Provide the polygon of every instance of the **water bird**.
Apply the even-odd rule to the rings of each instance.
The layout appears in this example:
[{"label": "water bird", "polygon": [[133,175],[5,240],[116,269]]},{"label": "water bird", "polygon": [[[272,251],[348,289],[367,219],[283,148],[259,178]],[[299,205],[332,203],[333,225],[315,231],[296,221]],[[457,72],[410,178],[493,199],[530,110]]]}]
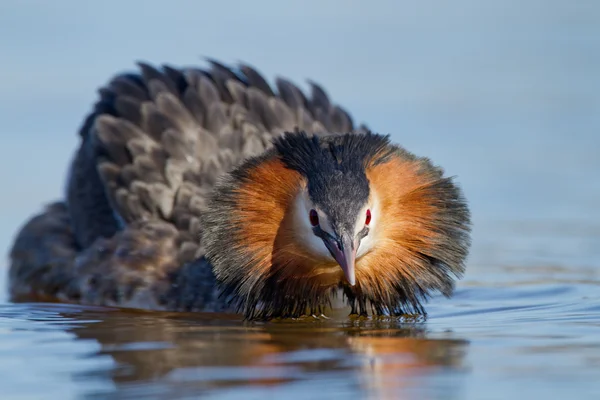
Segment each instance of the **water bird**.
[{"label": "water bird", "polygon": [[232,67],[211,59],[207,68],[160,66],[139,62],[137,71],[116,74],[99,90],[98,99],[79,129],[80,144],[70,165],[64,195],[25,222],[17,234],[10,253],[9,287],[12,298],[158,310],[242,313],[248,319],[299,317],[324,313],[338,295],[348,304],[351,314],[382,315],[427,314],[422,303],[435,293],[451,296],[455,280],[463,275],[470,244],[470,217],[468,205],[459,186],[428,158],[417,156],[391,141],[389,136],[371,132],[365,125],[356,125],[348,111],[335,104],[321,86],[309,80],[310,96],[286,78],[277,78],[274,87],[253,67],[245,64]]}]

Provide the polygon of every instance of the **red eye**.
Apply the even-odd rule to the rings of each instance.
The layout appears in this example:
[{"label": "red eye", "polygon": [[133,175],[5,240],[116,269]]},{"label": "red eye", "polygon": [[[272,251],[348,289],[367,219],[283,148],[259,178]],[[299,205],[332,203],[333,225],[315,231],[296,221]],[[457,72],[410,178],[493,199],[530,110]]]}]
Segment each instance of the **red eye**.
[{"label": "red eye", "polygon": [[319,223],[319,218],[317,212],[313,209],[311,209],[309,213],[310,222],[312,226],[317,226]]},{"label": "red eye", "polygon": [[366,212],[366,214],[365,225],[369,225],[371,221],[371,211],[368,209]]}]

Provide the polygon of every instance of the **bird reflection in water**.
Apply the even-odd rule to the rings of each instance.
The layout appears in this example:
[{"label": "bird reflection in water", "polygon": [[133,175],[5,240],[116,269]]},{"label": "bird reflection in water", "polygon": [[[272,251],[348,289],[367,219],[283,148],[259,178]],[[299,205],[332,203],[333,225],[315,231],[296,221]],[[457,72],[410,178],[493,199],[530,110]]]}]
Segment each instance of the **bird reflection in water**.
[{"label": "bird reflection in water", "polygon": [[101,347],[97,355],[109,356],[116,364],[113,369],[94,372],[95,378],[108,379],[121,391],[149,390],[155,393],[159,391],[170,396],[195,394],[223,390],[254,388],[276,390],[283,385],[310,379],[313,385],[328,381],[348,385],[355,391],[381,398],[397,398],[412,387],[417,379],[425,379],[440,369],[462,370],[468,342],[454,339],[429,339],[425,324],[419,323],[402,323],[392,319],[381,319],[309,320],[260,323],[243,322],[236,317],[223,315],[217,320],[213,315],[172,313],[104,312],[94,316],[102,318],[99,322],[84,322],[71,330],[78,338],[97,341]]}]

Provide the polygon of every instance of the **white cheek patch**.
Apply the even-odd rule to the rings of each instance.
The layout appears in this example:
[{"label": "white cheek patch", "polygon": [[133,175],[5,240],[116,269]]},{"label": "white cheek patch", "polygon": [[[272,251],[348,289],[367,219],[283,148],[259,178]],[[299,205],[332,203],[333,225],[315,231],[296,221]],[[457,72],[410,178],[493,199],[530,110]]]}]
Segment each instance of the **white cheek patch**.
[{"label": "white cheek patch", "polygon": [[369,206],[368,204],[361,212],[357,218],[355,226],[355,236],[365,227],[366,217],[366,213],[370,208],[371,214],[371,219],[368,227],[370,232],[361,241],[356,256],[358,258],[370,251],[375,245],[374,233],[376,232],[378,222],[380,217],[379,210],[379,203],[375,197]]},{"label": "white cheek patch", "polygon": [[359,248],[357,252],[357,258],[358,258],[369,252],[375,245],[375,241],[373,239],[370,235],[368,235],[361,240]]},{"label": "white cheek patch", "polygon": [[[312,208],[311,202],[309,201],[306,191],[302,191],[295,199],[293,207],[294,207],[293,214],[295,230],[294,231],[299,243],[301,243],[314,255],[325,258],[332,256],[326,247],[321,238],[317,237],[313,231],[313,227],[310,222],[309,213]],[[331,230],[329,222],[327,218],[318,208],[317,211],[321,228],[331,233]]]},{"label": "white cheek patch", "polygon": [[309,237],[308,235],[304,241],[309,249],[313,254],[324,258],[328,257],[332,258],[331,254],[325,245],[322,239],[318,237],[311,231]]}]

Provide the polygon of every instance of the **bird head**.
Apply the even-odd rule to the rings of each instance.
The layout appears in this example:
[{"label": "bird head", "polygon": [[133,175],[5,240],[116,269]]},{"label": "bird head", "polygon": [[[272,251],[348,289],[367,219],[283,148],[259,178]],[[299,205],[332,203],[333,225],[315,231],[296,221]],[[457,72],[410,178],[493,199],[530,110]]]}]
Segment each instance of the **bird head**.
[{"label": "bird head", "polygon": [[[284,164],[297,171],[301,171],[302,177],[289,209],[288,238],[295,243],[295,247],[318,265],[331,265],[331,270],[339,275],[340,267],[347,284],[354,286],[356,281],[355,262],[372,247],[370,231],[376,229],[378,214],[378,206],[375,191],[371,189],[363,167],[359,159],[351,158],[346,161],[342,157],[352,157],[336,153],[347,149],[338,147],[334,141],[330,142],[331,147],[321,148],[317,138],[307,142],[301,135],[294,139],[301,139],[302,143],[294,143],[295,140],[277,142]],[[312,146],[311,155],[298,152],[302,146]]]},{"label": "bird head", "polygon": [[266,317],[289,317],[322,312],[337,291],[342,289],[354,312],[366,313],[368,303],[377,314],[400,314],[410,311],[424,312],[420,301],[436,289],[449,296],[453,287],[453,277],[462,274],[469,245],[469,212],[458,188],[426,159],[418,158],[390,142],[388,137],[371,133],[335,135],[319,137],[298,132],[286,134],[274,141],[274,146],[263,155],[247,160],[218,183],[209,201],[207,213],[202,217],[204,232],[202,237],[207,257],[224,289],[249,318]]}]

